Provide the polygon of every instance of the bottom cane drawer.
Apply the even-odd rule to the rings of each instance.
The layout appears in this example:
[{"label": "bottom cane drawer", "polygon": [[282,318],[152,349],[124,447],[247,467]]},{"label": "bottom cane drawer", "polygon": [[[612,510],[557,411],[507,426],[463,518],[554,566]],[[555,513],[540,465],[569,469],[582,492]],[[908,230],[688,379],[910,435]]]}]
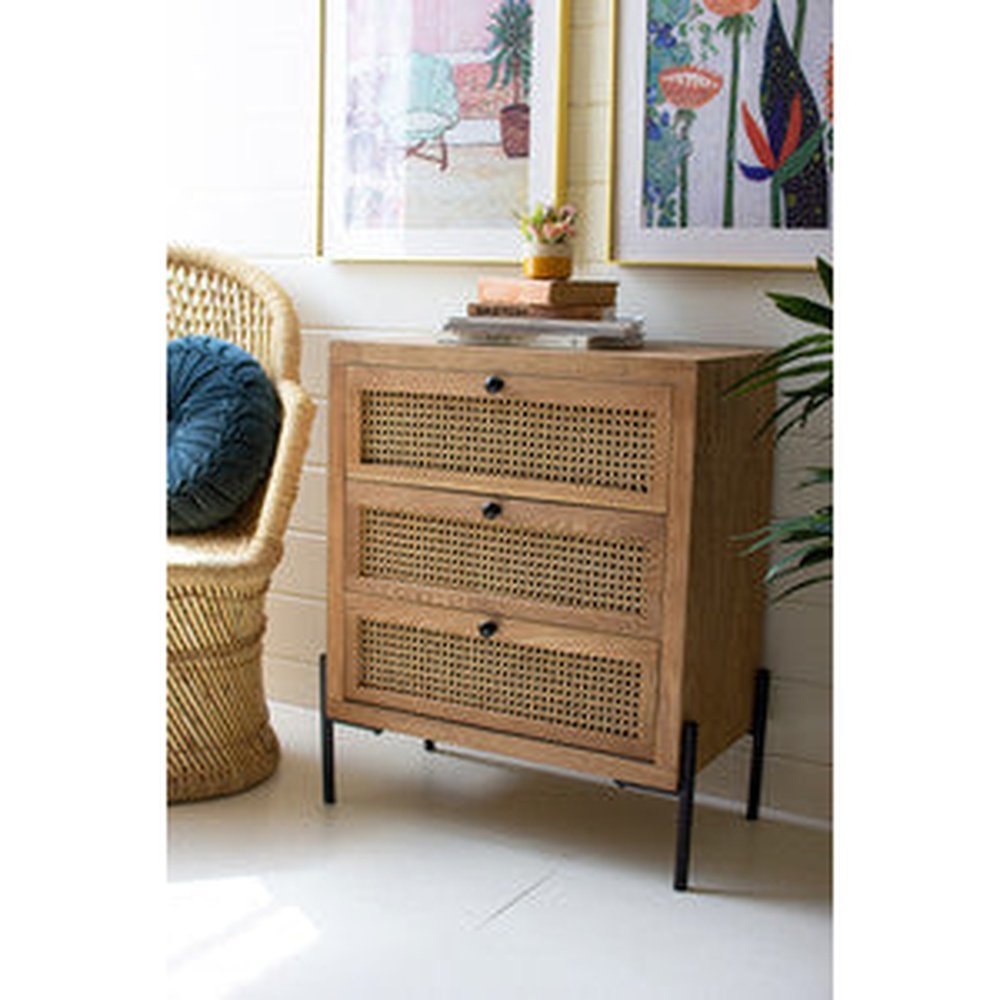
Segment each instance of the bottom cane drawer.
[{"label": "bottom cane drawer", "polygon": [[344,692],[347,700],[392,708],[479,727],[642,759],[652,759],[658,644],[645,640],[553,627],[511,618],[439,609],[353,595],[348,598],[344,633],[346,671]]}]

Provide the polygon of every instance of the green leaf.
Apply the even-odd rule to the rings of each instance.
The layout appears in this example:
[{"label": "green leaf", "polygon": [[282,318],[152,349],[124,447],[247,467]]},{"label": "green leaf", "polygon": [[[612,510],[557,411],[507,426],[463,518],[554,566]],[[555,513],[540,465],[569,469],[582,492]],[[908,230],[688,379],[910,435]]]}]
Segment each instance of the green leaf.
[{"label": "green leaf", "polygon": [[[724,390],[726,396],[741,396],[751,391],[781,385],[774,409],[757,434],[773,429],[775,443],[795,427],[805,426],[809,418],[833,399],[833,307],[805,297],[780,293],[767,293],[780,311],[797,319],[823,327],[770,353],[751,371]],[[781,519],[736,538],[748,543],[742,553],[746,556],[770,548],[775,559],[766,572],[764,580],[770,585],[806,573],[833,560],[833,506],[831,502],[803,515]],[[833,467],[810,467],[799,488],[833,484]],[[771,599],[780,600],[806,587],[832,580],[832,573],[813,574],[795,583]],[[816,258],[817,273],[831,303],[833,292],[833,269],[824,259]]]},{"label": "green leaf", "polygon": [[497,55],[490,60],[491,70],[491,74],[485,89],[492,89],[496,83],[504,63],[503,53]]},{"label": "green leaf", "polygon": [[[781,350],[771,354],[747,376],[747,380],[764,373],[775,373],[780,375],[782,367],[792,362],[803,358],[818,357],[829,357],[831,352],[828,343],[822,343],[818,342],[811,344],[800,341]],[[818,335],[825,338],[830,335]],[[832,368],[832,358],[830,364]]]},{"label": "green leaf", "polygon": [[816,380],[808,386],[798,383],[794,387],[783,390],[783,395],[812,395],[812,387],[829,382],[832,378],[833,365],[831,361],[823,358],[822,354],[815,354],[806,353],[786,359],[780,367],[761,372],[754,380],[755,387],[761,388],[771,383],[776,384],[801,378],[808,374],[821,374],[825,377]]},{"label": "green leaf", "polygon": [[[816,411],[832,400],[832,381],[824,378],[801,392],[786,392],[781,394],[787,398],[768,418],[758,433],[759,436],[765,433],[769,427],[775,426],[775,442],[779,441],[792,429],[797,426],[807,426],[808,418]],[[780,424],[781,419],[797,408],[800,408],[784,424]]]},{"label": "green leaf", "polygon": [[800,568],[804,569],[822,563],[831,561],[833,558],[833,547],[832,542],[823,546],[818,546],[804,556],[800,563]]},{"label": "green leaf", "polygon": [[831,307],[801,296],[771,292],[767,292],[768,297],[772,299],[781,311],[799,320],[819,325],[829,330],[833,330],[833,311]]},{"label": "green leaf", "polygon": [[783,347],[774,350],[769,357],[776,358],[781,358],[807,348],[821,347],[831,353],[833,348],[833,334],[828,332],[816,332],[795,339]]},{"label": "green leaf", "polygon": [[823,574],[823,575],[812,577],[798,583],[776,595],[773,599],[776,601],[786,598],[790,595],[807,587],[833,580],[833,574]]},{"label": "green leaf", "polygon": [[770,546],[783,546],[805,542],[823,547],[829,547],[832,543],[832,506],[825,506],[813,513],[777,520],[766,526],[736,537],[741,540],[756,539],[753,543],[743,550],[743,555],[751,554]]},{"label": "green leaf", "polygon": [[821,257],[816,257],[816,264],[818,273],[828,297],[832,302],[833,298],[833,269],[831,265]]},{"label": "green leaf", "polygon": [[832,334],[818,333],[797,340],[776,351],[769,353],[754,369],[727,388],[726,395],[743,395],[752,390],[777,382],[783,377],[782,366],[794,360],[807,357],[820,357],[831,353]]},{"label": "green leaf", "polygon": [[830,467],[809,467],[807,470],[811,475],[799,484],[799,488],[805,488],[816,485],[826,485],[833,482],[833,469]]},{"label": "green leaf", "polygon": [[[742,550],[741,554],[745,556],[750,555],[769,547],[774,544],[774,540],[769,531],[765,537],[761,538],[751,545]],[[768,531],[768,528],[763,530]]]},{"label": "green leaf", "polygon": [[781,186],[798,176],[807,166],[819,147],[822,139],[823,131],[821,126],[817,126],[810,135],[797,147],[783,164],[775,171],[774,182]]},{"label": "green leaf", "polygon": [[775,442],[779,442],[783,440],[789,432],[797,428],[804,428],[808,426],[808,415],[804,412],[800,412],[793,417],[789,419],[786,423],[775,428]]},{"label": "green leaf", "polygon": [[832,371],[832,362],[827,361],[825,362],[813,362],[786,368],[781,371],[781,377],[787,379],[805,376],[805,375],[823,373]]},{"label": "green leaf", "polygon": [[825,541],[821,543],[803,546],[772,565],[765,575],[765,582],[770,583],[799,571],[824,562],[832,561],[832,544]]}]

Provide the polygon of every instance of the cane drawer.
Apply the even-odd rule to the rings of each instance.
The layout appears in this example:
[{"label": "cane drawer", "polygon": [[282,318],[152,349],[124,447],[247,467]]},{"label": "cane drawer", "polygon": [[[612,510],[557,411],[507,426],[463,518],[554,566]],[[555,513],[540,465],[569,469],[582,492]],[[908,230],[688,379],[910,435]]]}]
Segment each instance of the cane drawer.
[{"label": "cane drawer", "polygon": [[644,514],[520,500],[491,494],[473,494],[349,482],[346,493],[346,588],[423,603],[487,610],[586,628],[655,635],[660,623],[664,532],[662,518]]},{"label": "cane drawer", "polygon": [[507,494],[642,510],[664,510],[667,496],[667,467],[670,433],[670,389],[665,386],[638,386],[549,378],[485,369],[481,372],[352,367],[346,372],[347,407],[352,419],[347,428],[346,461],[348,476],[450,488],[501,491]]},{"label": "cane drawer", "polygon": [[[658,644],[645,640],[548,626],[507,617],[434,608],[352,594],[347,596],[345,622],[346,699],[454,722],[641,759],[652,756]],[[487,624],[497,629],[493,635],[480,634]]]}]

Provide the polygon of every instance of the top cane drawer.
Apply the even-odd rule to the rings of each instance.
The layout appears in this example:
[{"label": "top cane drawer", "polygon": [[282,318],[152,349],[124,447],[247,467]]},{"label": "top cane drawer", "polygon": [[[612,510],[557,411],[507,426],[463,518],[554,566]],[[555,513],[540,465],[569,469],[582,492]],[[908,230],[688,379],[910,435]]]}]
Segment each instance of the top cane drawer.
[{"label": "top cane drawer", "polygon": [[669,388],[532,377],[498,371],[458,372],[353,367],[347,370],[348,411],[346,453],[348,475],[369,479],[478,490],[646,510],[664,510],[666,501],[667,459],[670,431]]}]

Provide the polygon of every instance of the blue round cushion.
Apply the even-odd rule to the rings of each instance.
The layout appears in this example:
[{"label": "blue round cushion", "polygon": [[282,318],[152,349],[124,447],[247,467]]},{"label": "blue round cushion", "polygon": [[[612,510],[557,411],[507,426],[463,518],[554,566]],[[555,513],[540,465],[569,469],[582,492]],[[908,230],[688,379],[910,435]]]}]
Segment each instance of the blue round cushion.
[{"label": "blue round cushion", "polygon": [[167,466],[168,531],[172,533],[204,531],[229,519],[246,503],[269,472],[280,425],[280,402],[264,370],[253,356],[235,344],[217,338],[199,335],[168,341],[168,421]]}]

